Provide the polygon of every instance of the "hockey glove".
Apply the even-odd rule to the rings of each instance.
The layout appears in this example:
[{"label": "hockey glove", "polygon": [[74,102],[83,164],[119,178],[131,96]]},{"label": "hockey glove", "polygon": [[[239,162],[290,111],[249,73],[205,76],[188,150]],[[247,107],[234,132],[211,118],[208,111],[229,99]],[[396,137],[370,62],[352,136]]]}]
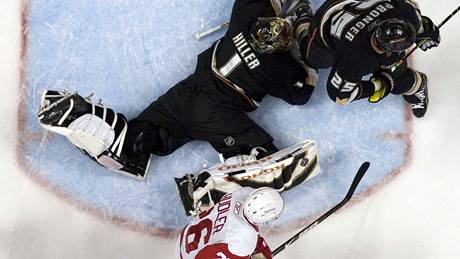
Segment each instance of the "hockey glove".
[{"label": "hockey glove", "polygon": [[312,20],[313,16],[313,12],[311,6],[310,0],[301,0],[293,2],[296,3],[289,7],[286,11],[288,18],[292,23],[294,27],[294,31],[297,38],[301,38],[303,35],[308,33],[308,27]]},{"label": "hockey glove", "polygon": [[435,25],[431,19],[425,16],[422,16],[422,20],[423,32],[417,35],[417,41],[422,45],[418,46],[424,51],[425,51],[431,48],[436,47],[440,44],[440,40],[441,41],[439,28]]},{"label": "hockey glove", "polygon": [[378,102],[387,96],[391,91],[393,87],[393,80],[391,76],[387,73],[383,72],[375,74],[374,74],[370,81],[374,84],[375,89],[373,95],[369,97],[368,101],[371,103],[376,103]]},{"label": "hockey glove", "polygon": [[265,241],[263,237],[259,236],[258,239],[256,248],[250,258],[253,259],[272,259],[273,257],[272,253],[269,247]]},{"label": "hockey glove", "polygon": [[288,8],[287,12],[287,16],[291,18],[295,26],[306,21],[311,21],[313,14],[310,1],[306,0],[298,0],[300,1],[295,1],[295,4]]}]

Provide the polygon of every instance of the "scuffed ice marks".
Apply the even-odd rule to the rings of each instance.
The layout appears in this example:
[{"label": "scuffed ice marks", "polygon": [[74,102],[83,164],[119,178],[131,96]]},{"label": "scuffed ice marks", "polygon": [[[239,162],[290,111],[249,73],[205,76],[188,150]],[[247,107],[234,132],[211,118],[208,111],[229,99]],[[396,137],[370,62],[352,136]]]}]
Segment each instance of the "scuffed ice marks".
[{"label": "scuffed ice marks", "polygon": [[[128,1],[88,1],[29,0],[30,9],[28,46],[27,109],[26,133],[45,134],[37,122],[35,116],[42,90],[46,88],[76,90],[83,95],[95,92],[94,102],[101,98],[104,104],[132,118],[140,112],[152,101],[194,71],[197,54],[205,49],[225,31],[219,32],[201,41],[196,41],[193,34],[229,20],[233,1],[207,1],[203,0],[185,1],[172,0]],[[356,170],[363,161],[370,160],[372,165],[363,183],[367,187],[379,181],[389,172],[404,163],[405,141],[400,139],[388,141],[377,138],[380,134],[388,132],[400,132],[404,130],[404,112],[402,100],[396,97],[387,98],[377,105],[368,104],[364,101],[345,107],[338,106],[330,101],[325,91],[324,82],[327,73],[322,73],[318,86],[310,102],[303,106],[291,106],[273,98],[265,98],[260,109],[250,115],[274,136],[276,145],[282,148],[308,138],[318,141],[322,173],[313,180],[283,194],[287,202],[286,211],[277,224],[283,224],[318,213],[342,198],[349,185]],[[175,188],[173,177],[200,170],[203,164],[211,165],[218,161],[218,157],[209,144],[202,142],[189,143],[170,156],[153,158],[149,175],[143,182],[114,174],[100,167],[79,152],[61,136],[52,135],[39,141],[30,141],[26,147],[26,159],[36,174],[75,199],[105,214],[120,217],[152,227],[176,229],[187,223]],[[313,1],[314,7],[318,6],[321,1]]]},{"label": "scuffed ice marks", "polygon": [[[74,88],[83,91],[95,91],[97,95],[107,100],[114,100],[114,96],[123,96],[111,105],[130,111],[134,115],[152,100],[193,71],[197,54],[208,46],[211,39],[201,42],[194,41],[193,34],[202,27],[206,28],[228,18],[232,2],[219,1],[211,5],[204,1],[109,1],[67,1],[63,3],[59,1],[48,1],[32,0],[30,11],[30,25],[31,37],[30,52],[32,58],[28,62],[34,67],[32,77],[37,80],[34,85]],[[136,106],[135,111],[130,107]]]}]

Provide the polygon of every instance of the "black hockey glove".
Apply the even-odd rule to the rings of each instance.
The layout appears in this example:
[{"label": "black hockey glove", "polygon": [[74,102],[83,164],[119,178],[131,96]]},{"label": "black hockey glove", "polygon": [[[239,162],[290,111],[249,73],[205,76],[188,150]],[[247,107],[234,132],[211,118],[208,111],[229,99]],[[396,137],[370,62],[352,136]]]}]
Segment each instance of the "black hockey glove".
[{"label": "black hockey glove", "polygon": [[374,85],[375,89],[374,94],[367,99],[371,103],[376,103],[378,102],[387,96],[391,91],[393,87],[393,80],[390,74],[389,74],[385,72],[379,72],[374,74],[370,80]]},{"label": "black hockey glove", "polygon": [[295,0],[293,5],[287,8],[286,13],[287,17],[292,23],[294,27],[294,31],[297,38],[302,35],[308,33],[308,28],[313,18],[313,12],[311,6],[310,0],[300,0],[296,1]]},{"label": "black hockey glove", "polygon": [[440,40],[441,41],[439,28],[435,25],[431,19],[425,16],[422,16],[422,20],[423,32],[417,35],[417,43],[421,43],[420,48],[424,51],[425,51],[431,48],[436,47],[440,44]]},{"label": "black hockey glove", "polygon": [[298,0],[300,1],[295,1],[295,4],[288,8],[286,15],[291,18],[295,27],[299,24],[307,21],[311,21],[313,14],[310,1],[306,0]]}]

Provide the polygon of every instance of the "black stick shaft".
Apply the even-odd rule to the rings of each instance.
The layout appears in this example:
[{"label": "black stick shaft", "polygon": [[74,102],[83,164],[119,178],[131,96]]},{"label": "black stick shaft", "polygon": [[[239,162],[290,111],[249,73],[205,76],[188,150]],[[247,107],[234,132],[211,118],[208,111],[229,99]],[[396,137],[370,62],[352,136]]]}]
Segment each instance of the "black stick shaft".
[{"label": "black stick shaft", "polygon": [[304,234],[315,227],[327,218],[332,214],[342,207],[350,200],[354,193],[357,187],[370,165],[370,162],[364,162],[360,167],[354,178],[352,183],[348,191],[343,200],[336,205],[328,211],[296,234],[281,245],[272,252],[273,256],[277,255],[279,253],[296,241]]},{"label": "black stick shaft", "polygon": [[452,13],[441,22],[438,26],[440,28],[452,18],[456,13],[460,11],[460,6],[458,6]]}]

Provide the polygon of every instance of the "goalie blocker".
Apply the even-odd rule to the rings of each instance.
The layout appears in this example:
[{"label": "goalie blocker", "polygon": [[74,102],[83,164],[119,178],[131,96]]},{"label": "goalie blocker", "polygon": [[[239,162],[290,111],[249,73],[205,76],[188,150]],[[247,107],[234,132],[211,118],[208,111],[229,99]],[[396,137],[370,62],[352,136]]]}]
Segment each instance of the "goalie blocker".
[{"label": "goalie blocker", "polygon": [[230,193],[241,187],[250,187],[255,188],[266,187],[270,187],[282,192],[312,178],[318,174],[320,169],[316,144],[313,140],[306,140],[260,159],[256,159],[259,148],[254,148],[250,156],[242,156],[230,158],[211,167],[204,169],[195,175],[188,174],[181,178],[175,178],[180,197],[187,215],[195,215],[211,207],[221,199],[225,194]]},{"label": "goalie blocker", "polygon": [[128,124],[124,116],[100,104],[93,104],[89,97],[84,98],[75,93],[62,92],[49,90],[44,90],[41,100],[38,116],[39,122],[42,127],[50,131],[63,135],[73,144],[93,160],[104,167],[116,172],[139,179],[144,179],[148,171],[150,158],[150,154],[140,153],[126,152],[126,137],[128,129]]}]

